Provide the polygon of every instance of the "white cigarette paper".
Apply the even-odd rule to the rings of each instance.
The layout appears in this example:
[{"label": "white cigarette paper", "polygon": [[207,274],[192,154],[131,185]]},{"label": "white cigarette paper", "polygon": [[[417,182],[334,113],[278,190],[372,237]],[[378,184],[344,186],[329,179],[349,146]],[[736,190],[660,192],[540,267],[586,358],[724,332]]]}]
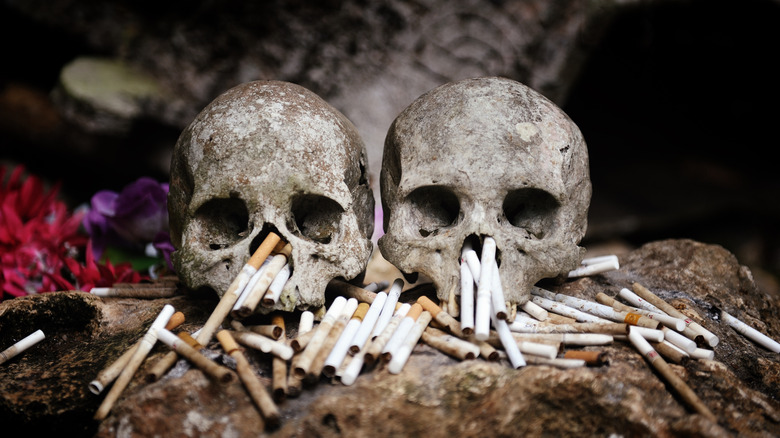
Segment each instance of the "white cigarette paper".
[{"label": "white cigarette paper", "polygon": [[422,311],[413,324],[410,330],[404,338],[400,346],[393,354],[388,366],[388,371],[392,374],[396,374],[400,373],[406,363],[414,348],[417,344],[423,332],[433,318],[429,311]]},{"label": "white cigarette paper", "polygon": [[497,319],[504,320],[508,319],[508,312],[506,302],[504,298],[503,288],[500,277],[498,265],[493,262],[493,273],[492,280],[493,284],[491,290],[492,313]]},{"label": "white cigarette paper", "polygon": [[403,303],[394,314],[381,333],[373,339],[366,349],[364,360],[368,360],[369,364],[376,361],[382,353],[386,344],[393,335],[401,321],[402,321],[412,306],[408,303]]},{"label": "white cigarette paper", "polygon": [[0,353],[0,365],[28,349],[45,338],[43,331],[39,329],[17,342],[13,345]]},{"label": "white cigarette paper", "polygon": [[407,335],[411,330],[420,314],[422,308],[420,304],[414,303],[405,317],[400,322],[382,350],[382,356],[385,360],[389,360],[393,356],[403,343]]},{"label": "white cigarette paper", "polygon": [[461,304],[461,330],[467,335],[472,333],[474,329],[474,310],[474,278],[470,268],[466,262],[462,261],[460,266]]},{"label": "white cigarette paper", "polygon": [[483,243],[482,252],[480,260],[481,265],[480,274],[480,279],[477,289],[477,295],[475,315],[475,322],[474,335],[477,340],[483,341],[488,339],[490,329],[491,300],[491,289],[493,285],[493,278],[494,271],[493,266],[495,263],[495,253],[496,247],[494,239],[485,236]]},{"label": "white cigarette paper", "polygon": [[398,278],[392,284],[387,294],[384,304],[373,329],[371,336],[372,339],[381,334],[392,317],[396,310],[396,305],[398,302],[404,283],[402,279]]},{"label": "white cigarette paper", "polygon": [[232,312],[237,312],[243,305],[248,295],[250,290],[252,290],[261,277],[263,276],[267,267],[270,262],[272,257],[267,257],[242,289],[242,290],[238,292],[238,298],[235,303],[232,309]]},{"label": "white cigarette paper", "polygon": [[559,302],[540,296],[532,296],[531,301],[548,311],[561,315],[573,318],[580,322],[607,322],[607,320],[585,312],[576,309]]},{"label": "white cigarette paper", "polygon": [[291,269],[289,263],[286,263],[275,277],[269,286],[268,290],[263,298],[262,304],[267,307],[273,307],[279,299],[281,295],[284,286],[290,277],[291,275]]},{"label": "white cigarette paper", "polygon": [[619,269],[619,265],[616,259],[610,259],[591,264],[585,265],[568,272],[568,277],[571,278],[594,275]]},{"label": "white cigarette paper", "polygon": [[522,310],[534,318],[539,321],[546,321],[549,317],[547,311],[537,304],[531,301],[526,301],[526,303],[522,306]]},{"label": "white cigarette paper", "polygon": [[464,243],[461,254],[461,263],[467,265],[469,269],[474,282],[477,284],[479,283],[481,269],[481,265],[479,257],[476,253],[476,251],[472,249],[471,243],[467,241]]},{"label": "white cigarette paper", "polygon": [[383,292],[379,292],[371,304],[365,316],[359,324],[359,326],[351,341],[349,348],[349,352],[354,355],[356,353],[364,346],[372,333],[386,301],[388,297],[387,293]]},{"label": "white cigarette paper", "polygon": [[739,333],[751,340],[776,353],[780,353],[780,344],[776,341],[738,319],[728,313],[722,309],[721,314],[722,320]]},{"label": "white cigarette paper", "polygon": [[526,365],[523,355],[520,351],[517,343],[512,335],[507,323],[505,320],[499,319],[493,314],[492,322],[495,327],[508,358],[512,367],[516,369]]}]

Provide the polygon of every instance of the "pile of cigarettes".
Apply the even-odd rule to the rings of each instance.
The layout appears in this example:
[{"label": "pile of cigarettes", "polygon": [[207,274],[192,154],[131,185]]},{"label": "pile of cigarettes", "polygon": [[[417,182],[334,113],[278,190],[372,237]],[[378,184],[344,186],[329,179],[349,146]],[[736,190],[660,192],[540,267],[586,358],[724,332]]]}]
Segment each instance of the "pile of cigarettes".
[{"label": "pile of cigarettes", "polygon": [[[272,313],[271,324],[250,326],[238,321],[254,312],[256,305],[273,306],[290,274],[288,259],[291,247],[271,232],[239,273],[202,328],[194,333],[171,333],[184,319],[167,304],[141,340],[90,382],[90,390],[97,395],[114,382],[94,418],[102,421],[158,339],[172,349],[151,368],[145,379],[151,382],[161,378],[181,356],[218,382],[231,382],[238,377],[253,400],[269,429],[279,425],[280,415],[277,403],[300,394],[305,383],[315,383],[323,377],[351,386],[362,372],[373,367],[385,367],[390,374],[400,374],[419,341],[460,360],[481,359],[498,362],[507,361],[514,369],[529,365],[547,365],[564,368],[605,365],[603,352],[569,349],[560,357],[561,346],[600,346],[622,339],[634,346],[691,408],[715,422],[715,416],[668,364],[694,359],[712,359],[719,338],[638,283],[619,291],[620,300],[599,292],[595,302],[534,287],[529,300],[519,308],[505,302],[495,256],[495,243],[491,237],[484,238],[480,256],[467,244],[461,252],[461,302],[442,302],[441,307],[423,294],[413,302],[400,302],[404,282],[398,278],[390,284],[360,287],[334,279],[337,294],[316,326],[313,312],[302,311],[295,337],[287,338],[283,316]],[[272,355],[272,384],[269,391],[243,354],[243,346]],[[585,259],[581,267],[568,273],[571,278],[619,269],[616,255]],[[722,311],[722,320],[743,335],[773,351],[780,352],[780,344]],[[234,370],[207,357],[205,347],[215,336],[225,353],[235,360]],[[221,328],[229,314],[232,318],[229,329]]]}]

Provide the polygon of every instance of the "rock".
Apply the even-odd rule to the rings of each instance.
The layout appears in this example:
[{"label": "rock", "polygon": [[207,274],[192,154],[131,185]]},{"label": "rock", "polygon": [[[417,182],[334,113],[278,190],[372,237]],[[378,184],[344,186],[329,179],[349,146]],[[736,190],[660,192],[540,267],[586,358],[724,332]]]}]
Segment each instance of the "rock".
[{"label": "rock", "polygon": [[[723,309],[775,339],[780,339],[780,300],[757,289],[749,272],[724,248],[689,240],[663,240],[649,243],[620,257],[621,269],[578,279],[546,280],[538,285],[547,289],[592,300],[599,291],[614,297],[620,289],[638,282],[691,316],[719,337],[714,360],[691,360],[669,366],[719,419],[717,424],[694,412],[628,342],[617,338],[611,345],[564,348],[604,351],[608,364],[569,369],[531,364],[514,371],[505,360],[492,362],[481,359],[459,361],[420,342],[401,373],[394,376],[382,367],[365,369],[351,387],[324,379],[305,387],[299,396],[280,401],[281,427],[264,432],[271,437],[316,436],[425,436],[714,436],[767,437],[780,435],[780,357],[745,338],[720,320],[718,309]],[[178,297],[153,300],[96,297],[82,292],[57,292],[9,300],[0,304],[0,348],[5,348],[36,329],[43,329],[47,339],[0,366],[0,420],[9,436],[54,434],[67,431],[86,436],[260,436],[264,421],[239,381],[222,385],[181,361],[163,378],[150,384],[144,381],[142,372],[170,350],[158,343],[103,422],[91,419],[105,396],[91,394],[86,387],[96,374],[140,338],[166,302],[187,315],[181,330],[194,331],[208,318],[217,298],[184,291]],[[245,352],[264,385],[270,388],[270,356],[255,350]],[[231,363],[214,340],[208,347],[214,360],[230,367]],[[288,314],[288,333],[294,336],[296,315]],[[402,293],[401,300],[413,299],[420,287]]]}]

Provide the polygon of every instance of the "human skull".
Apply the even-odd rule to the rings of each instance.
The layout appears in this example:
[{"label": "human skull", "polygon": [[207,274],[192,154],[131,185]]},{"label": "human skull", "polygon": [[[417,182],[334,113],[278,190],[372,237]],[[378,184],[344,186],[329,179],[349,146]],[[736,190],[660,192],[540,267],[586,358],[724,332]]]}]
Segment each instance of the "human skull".
[{"label": "human skull", "polygon": [[176,249],[172,258],[177,273],[185,285],[192,289],[210,288],[221,297],[253,253],[271,230],[293,247],[289,261],[292,272],[274,309],[317,308],[323,306],[326,285],[334,278],[353,279],[363,273],[373,248],[370,238],[373,231],[374,199],[369,185],[365,147],[354,126],[347,118],[312,92],[300,86],[280,81],[255,81],[235,86],[212,101],[181,134],[174,148],[168,202],[172,243]]},{"label": "human skull", "polygon": [[496,241],[496,261],[506,301],[520,306],[528,300],[532,285],[544,278],[555,277],[577,266],[585,250],[578,245],[586,230],[591,191],[587,147],[579,130],[564,112],[546,98],[520,83],[504,78],[488,77],[462,80],[440,86],[419,97],[394,120],[386,137],[380,178],[385,234],[378,242],[382,255],[406,275],[424,274],[435,284],[439,300],[448,300],[451,294],[459,295],[461,249],[468,240],[477,250],[486,236]]}]

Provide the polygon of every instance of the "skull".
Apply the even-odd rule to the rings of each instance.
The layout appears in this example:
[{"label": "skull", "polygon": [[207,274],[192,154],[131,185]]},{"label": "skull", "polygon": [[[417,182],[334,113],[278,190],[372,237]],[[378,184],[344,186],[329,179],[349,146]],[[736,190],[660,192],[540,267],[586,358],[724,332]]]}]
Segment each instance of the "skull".
[{"label": "skull", "polygon": [[585,250],[578,245],[586,230],[591,191],[587,147],[579,130],[563,111],[543,96],[516,81],[494,77],[468,79],[443,85],[419,97],[394,120],[386,137],[380,178],[385,234],[378,242],[382,255],[412,281],[419,272],[430,278],[437,290],[438,299],[445,300],[459,293],[461,247],[467,242],[478,249],[485,237],[490,236],[496,241],[496,261],[506,300],[520,306],[528,300],[532,286],[541,279],[557,276],[577,266]]},{"label": "skull", "polygon": [[172,244],[177,248],[172,257],[175,268],[183,283],[192,289],[210,288],[221,296],[269,232],[275,232],[293,248],[289,261],[292,272],[274,308],[285,311],[323,306],[326,285],[334,278],[353,279],[364,272],[373,248],[370,238],[373,231],[374,199],[369,185],[365,147],[354,126],[346,117],[309,90],[293,84],[279,81],[255,81],[236,86],[213,100],[181,134],[174,148],[168,201]]}]

